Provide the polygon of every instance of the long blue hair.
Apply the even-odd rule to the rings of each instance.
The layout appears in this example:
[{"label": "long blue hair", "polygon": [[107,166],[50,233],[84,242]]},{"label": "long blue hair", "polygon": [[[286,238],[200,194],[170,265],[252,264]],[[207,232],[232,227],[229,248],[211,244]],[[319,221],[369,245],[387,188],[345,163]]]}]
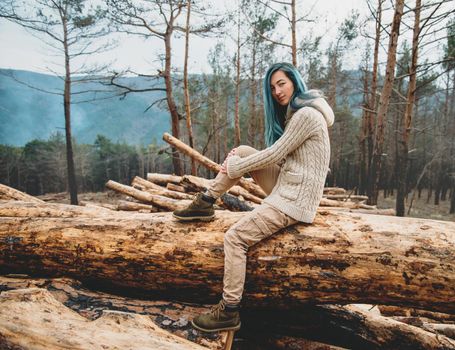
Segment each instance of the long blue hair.
[{"label": "long blue hair", "polygon": [[294,91],[289,104],[290,108],[296,110],[310,103],[314,99],[322,96],[322,93],[316,90],[308,90],[299,71],[291,64],[283,62],[273,64],[268,70],[265,75],[263,82],[264,113],[265,117],[265,140],[267,147],[271,146],[284,132],[284,124],[283,124],[287,111],[287,107],[282,106],[273,98],[270,84],[271,76],[278,70],[283,71],[286,76],[292,81],[294,87]]}]

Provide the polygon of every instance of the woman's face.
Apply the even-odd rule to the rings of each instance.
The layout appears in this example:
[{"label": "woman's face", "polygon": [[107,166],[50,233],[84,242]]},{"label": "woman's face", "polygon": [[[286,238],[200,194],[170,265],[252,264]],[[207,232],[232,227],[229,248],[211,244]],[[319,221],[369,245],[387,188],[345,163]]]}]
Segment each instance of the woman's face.
[{"label": "woman's face", "polygon": [[294,87],[292,82],[286,75],[283,71],[278,70],[272,74],[270,81],[271,86],[272,96],[276,101],[280,105],[284,106],[288,105],[289,102],[294,92]]}]

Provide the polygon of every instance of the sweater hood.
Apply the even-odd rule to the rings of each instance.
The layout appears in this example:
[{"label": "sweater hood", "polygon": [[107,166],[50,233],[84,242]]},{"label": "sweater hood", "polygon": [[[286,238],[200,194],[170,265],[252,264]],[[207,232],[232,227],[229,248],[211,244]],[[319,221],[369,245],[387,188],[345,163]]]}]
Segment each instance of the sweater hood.
[{"label": "sweater hood", "polygon": [[[334,118],[335,120],[334,114],[332,109],[324,98],[319,97],[309,101],[307,100],[305,101],[299,98],[297,98],[295,102],[299,105],[303,107],[311,107],[317,110],[323,115],[328,127],[331,127],[334,123]],[[297,110],[292,110],[289,106],[287,113],[286,120],[286,124],[288,121]]]}]

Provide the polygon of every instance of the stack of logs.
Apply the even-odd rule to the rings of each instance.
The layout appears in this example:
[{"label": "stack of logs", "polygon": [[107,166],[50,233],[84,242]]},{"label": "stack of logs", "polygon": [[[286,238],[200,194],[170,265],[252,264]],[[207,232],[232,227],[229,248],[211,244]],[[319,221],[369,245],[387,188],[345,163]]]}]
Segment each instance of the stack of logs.
[{"label": "stack of logs", "polygon": [[[111,180],[107,182],[106,187],[110,189],[127,195],[127,201],[120,201],[115,209],[120,210],[148,212],[171,211],[187,206],[193,197],[194,193],[205,190],[209,185],[211,180],[191,175],[179,176],[165,174],[149,173],[146,179],[135,177],[130,186],[124,185]],[[257,205],[261,203],[266,194],[251,178],[247,179],[243,178],[217,201],[218,209],[228,209],[232,211],[250,211]],[[395,211],[391,209],[381,209],[365,204],[368,197],[360,195],[354,195],[341,188],[324,188],[324,196],[320,203],[321,207],[337,208],[342,211],[350,211],[354,209],[358,212],[366,212],[372,214],[395,215]],[[220,170],[220,166],[174,137],[165,132],[162,139],[184,154],[194,159],[211,171],[216,173]]]},{"label": "stack of logs", "polygon": [[[120,200],[116,206],[106,206],[110,209],[145,212],[172,211],[188,205],[196,192],[204,191],[210,184],[212,180],[190,175],[179,176],[166,174],[148,173],[146,179],[136,176],[130,186],[110,180],[106,183],[106,187],[127,196],[124,200]],[[362,195],[353,195],[342,188],[332,187],[326,187],[319,206],[342,210],[364,212],[373,214],[394,215],[395,211],[391,209],[379,209],[375,206],[365,204],[367,197]],[[244,184],[234,186],[217,201],[217,209],[225,209],[233,211],[249,211],[259,204],[266,195],[261,188],[252,181],[245,179]]]}]

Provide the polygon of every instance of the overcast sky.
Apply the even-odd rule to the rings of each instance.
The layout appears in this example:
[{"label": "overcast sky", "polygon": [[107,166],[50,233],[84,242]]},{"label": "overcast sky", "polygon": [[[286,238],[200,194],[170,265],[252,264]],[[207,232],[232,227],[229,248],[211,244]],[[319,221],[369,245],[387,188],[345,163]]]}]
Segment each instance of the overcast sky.
[{"label": "overcast sky", "polygon": [[[0,57],[0,68],[22,69],[40,72],[48,72],[47,67],[55,71],[62,72],[62,68],[52,63],[62,59],[49,56],[49,48],[39,39],[33,36],[18,25],[12,23],[0,18],[0,39],[2,50]],[[157,48],[161,49],[163,45],[161,41],[143,40],[137,37],[123,36],[120,45],[114,50],[99,57],[99,61],[115,61],[112,67],[118,70],[129,68],[135,71],[144,73],[149,72],[156,59]],[[316,30],[322,33],[326,33],[326,43],[335,35],[338,24],[355,9],[359,11],[361,15],[367,15],[366,0],[319,0],[313,8],[315,13],[319,14],[321,19]],[[215,44],[218,39],[203,39],[192,36],[190,50],[190,72],[209,72],[207,57],[209,51]],[[183,39],[175,39],[173,46],[174,59],[172,64],[176,67],[182,67],[184,44]],[[301,6],[297,11],[301,14],[306,12],[315,4],[315,0],[300,0]],[[226,8],[227,4],[235,5],[235,1],[219,0],[220,8]],[[357,55],[352,56],[352,60],[348,60],[347,64],[354,64]],[[297,35],[302,37],[303,32]]]}]

